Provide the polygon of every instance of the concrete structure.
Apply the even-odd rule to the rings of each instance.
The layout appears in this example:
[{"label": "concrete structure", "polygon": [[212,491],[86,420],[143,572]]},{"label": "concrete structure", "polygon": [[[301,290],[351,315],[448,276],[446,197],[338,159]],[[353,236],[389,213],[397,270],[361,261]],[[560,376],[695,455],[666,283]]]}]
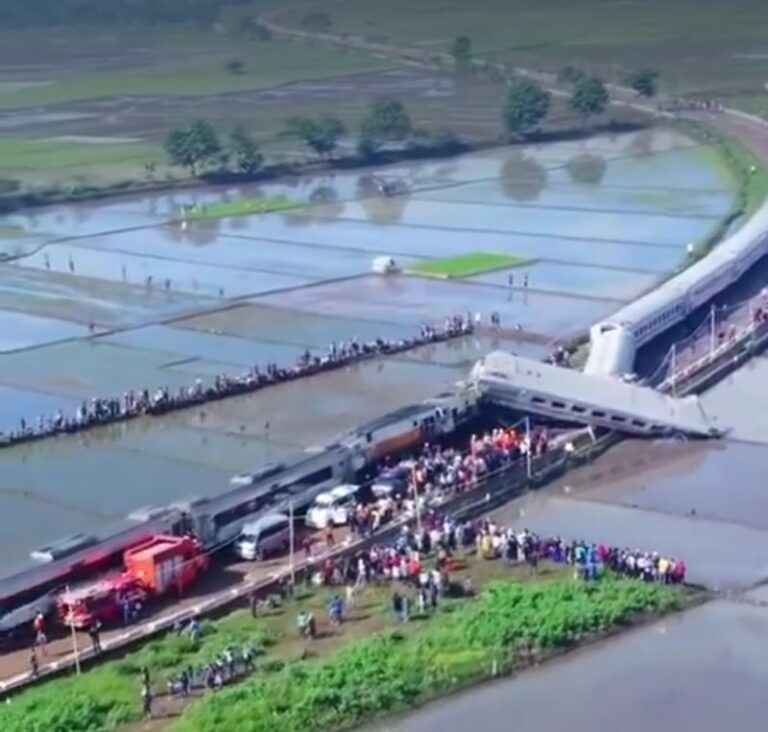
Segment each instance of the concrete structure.
[{"label": "concrete structure", "polygon": [[675,398],[646,387],[600,376],[594,376],[498,351],[489,354],[476,363],[472,371],[470,381],[481,398],[487,399],[501,406],[527,413],[536,413],[559,421],[588,423],[613,430],[642,435],[661,435],[679,432],[699,436],[715,436],[717,432],[710,422],[696,397]]}]

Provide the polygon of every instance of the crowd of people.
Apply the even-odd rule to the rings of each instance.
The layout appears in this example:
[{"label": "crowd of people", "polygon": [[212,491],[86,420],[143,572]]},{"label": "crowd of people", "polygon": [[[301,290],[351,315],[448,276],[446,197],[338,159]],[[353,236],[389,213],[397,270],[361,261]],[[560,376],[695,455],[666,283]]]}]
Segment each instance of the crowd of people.
[{"label": "crowd of people", "polygon": [[654,552],[647,552],[580,540],[568,541],[561,537],[544,537],[525,529],[521,531],[500,525],[488,519],[462,520],[430,510],[423,517],[421,530],[405,527],[392,543],[385,545],[378,544],[343,558],[326,557],[315,566],[311,579],[315,585],[346,585],[348,603],[361,587],[372,582],[399,581],[414,588],[416,604],[423,609],[428,598],[430,606],[449,590],[451,572],[455,569],[457,553],[473,549],[485,560],[501,559],[511,564],[525,562],[535,571],[542,560],[573,566],[576,579],[594,580],[606,569],[626,577],[667,584],[679,584],[685,581],[687,567],[683,561]]},{"label": "crowd of people", "polygon": [[22,418],[17,428],[6,433],[0,432],[0,446],[40,439],[57,434],[81,432],[95,426],[107,425],[147,415],[158,415],[203,404],[232,396],[253,392],[268,386],[339,368],[377,356],[396,354],[419,346],[431,344],[466,335],[473,331],[472,317],[459,315],[447,319],[441,327],[422,325],[418,336],[402,339],[378,339],[360,343],[356,337],[339,343],[332,342],[324,355],[314,355],[308,350],[301,354],[293,366],[280,366],[274,362],[262,366],[256,365],[240,375],[218,374],[211,383],[205,384],[199,378],[190,387],[183,387],[174,392],[166,386],[158,389],[128,390],[118,397],[96,398],[84,402],[70,415],[60,410],[53,414],[42,415],[32,422]]},{"label": "crowd of people", "polygon": [[672,112],[681,111],[700,111],[721,113],[724,108],[722,103],[716,100],[697,98],[675,97],[667,101],[658,104],[659,111],[668,111]]}]

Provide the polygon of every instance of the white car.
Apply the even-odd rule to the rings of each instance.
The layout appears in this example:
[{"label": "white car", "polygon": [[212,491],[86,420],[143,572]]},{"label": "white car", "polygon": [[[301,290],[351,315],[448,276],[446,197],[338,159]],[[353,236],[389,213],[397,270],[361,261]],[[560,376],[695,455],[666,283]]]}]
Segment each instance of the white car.
[{"label": "white car", "polygon": [[322,529],[329,525],[343,525],[348,522],[351,509],[354,507],[356,495],[360,486],[353,484],[345,484],[336,487],[330,491],[319,494],[316,498],[313,506],[308,510],[305,521],[307,525],[313,528]]}]

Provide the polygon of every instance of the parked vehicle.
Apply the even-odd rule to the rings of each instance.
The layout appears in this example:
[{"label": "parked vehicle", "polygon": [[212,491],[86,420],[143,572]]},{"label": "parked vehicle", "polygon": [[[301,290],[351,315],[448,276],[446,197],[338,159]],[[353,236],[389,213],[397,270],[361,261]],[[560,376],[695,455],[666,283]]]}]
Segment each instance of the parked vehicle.
[{"label": "parked vehicle", "polygon": [[344,484],[334,488],[330,491],[319,494],[316,498],[314,504],[307,513],[305,520],[307,526],[318,529],[322,529],[329,525],[343,525],[348,522],[350,512],[354,506],[359,489],[358,484]]},{"label": "parked vehicle", "polygon": [[106,623],[123,620],[124,616],[124,605],[132,606],[138,603],[144,604],[147,597],[147,590],[141,582],[129,572],[109,574],[98,580],[65,591],[58,596],[57,601],[58,618],[66,625],[79,629],[86,628],[96,621]]},{"label": "parked vehicle", "polygon": [[249,560],[263,559],[267,556],[287,550],[290,544],[291,531],[289,518],[283,514],[270,514],[244,525],[241,533],[234,546],[236,554],[242,559]]},{"label": "parked vehicle", "polygon": [[180,595],[201,573],[207,570],[209,565],[208,558],[200,542],[189,536],[175,536],[159,535],[126,551],[124,555],[124,564],[127,571],[144,585],[151,594],[160,595],[175,589]]}]

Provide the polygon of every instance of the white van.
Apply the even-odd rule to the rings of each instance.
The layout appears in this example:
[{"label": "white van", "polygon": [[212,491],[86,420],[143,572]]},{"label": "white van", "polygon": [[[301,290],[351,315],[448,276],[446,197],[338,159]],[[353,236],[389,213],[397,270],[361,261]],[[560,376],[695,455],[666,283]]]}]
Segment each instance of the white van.
[{"label": "white van", "polygon": [[330,491],[319,494],[315,499],[314,505],[308,510],[305,520],[307,526],[318,529],[322,529],[329,525],[343,525],[348,522],[350,513],[354,506],[357,492],[360,486],[353,484],[345,484],[336,487]]},{"label": "white van", "polygon": [[290,545],[290,522],[288,517],[283,514],[270,514],[245,524],[234,546],[236,554],[242,559],[247,560],[262,559],[269,555],[286,551]]}]

